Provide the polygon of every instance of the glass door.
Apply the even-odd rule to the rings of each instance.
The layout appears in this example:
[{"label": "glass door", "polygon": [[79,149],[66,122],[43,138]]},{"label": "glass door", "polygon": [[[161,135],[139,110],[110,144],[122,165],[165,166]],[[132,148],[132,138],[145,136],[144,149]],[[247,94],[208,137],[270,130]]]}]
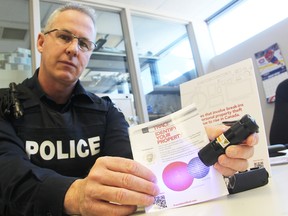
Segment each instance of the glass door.
[{"label": "glass door", "polygon": [[134,15],[132,18],[133,27],[141,70],[141,80],[143,85],[149,119],[149,120],[153,120],[174,112],[181,108],[179,84],[197,77],[197,74],[185,24],[143,16]]}]

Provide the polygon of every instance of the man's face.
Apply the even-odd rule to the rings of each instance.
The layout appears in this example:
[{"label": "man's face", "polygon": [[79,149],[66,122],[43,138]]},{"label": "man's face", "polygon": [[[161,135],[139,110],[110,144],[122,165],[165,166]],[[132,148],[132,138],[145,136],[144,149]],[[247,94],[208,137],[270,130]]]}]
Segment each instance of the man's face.
[{"label": "man's face", "polygon": [[[41,33],[38,37],[38,50],[41,54],[41,59],[40,72],[41,76],[45,76],[45,81],[57,82],[61,82],[61,84],[68,85],[74,84],[76,82],[87,65],[91,55],[92,51],[85,52],[79,49],[78,43],[78,39],[74,39],[69,43],[65,44],[57,43],[56,32],[52,32],[45,35]],[[87,39],[91,41],[95,41],[95,27],[90,17],[83,13],[73,10],[68,10],[61,13],[55,18],[50,30],[59,29],[67,31],[73,34],[78,37]]]}]

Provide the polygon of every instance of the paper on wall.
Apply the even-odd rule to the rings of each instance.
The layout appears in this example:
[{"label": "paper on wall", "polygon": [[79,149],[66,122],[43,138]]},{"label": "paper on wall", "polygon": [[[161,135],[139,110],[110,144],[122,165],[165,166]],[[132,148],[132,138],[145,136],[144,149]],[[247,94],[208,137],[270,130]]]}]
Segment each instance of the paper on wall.
[{"label": "paper on wall", "polygon": [[243,115],[248,114],[254,118],[259,126],[259,142],[255,147],[254,156],[249,161],[249,168],[260,167],[265,167],[269,174],[270,172],[270,164],[269,160],[266,136],[263,118],[262,111],[252,59],[247,59],[224,68],[189,81],[180,85],[180,90],[182,107],[188,106],[189,104],[194,103],[198,110],[202,121],[204,125],[216,125],[226,121],[232,121],[239,120]]}]

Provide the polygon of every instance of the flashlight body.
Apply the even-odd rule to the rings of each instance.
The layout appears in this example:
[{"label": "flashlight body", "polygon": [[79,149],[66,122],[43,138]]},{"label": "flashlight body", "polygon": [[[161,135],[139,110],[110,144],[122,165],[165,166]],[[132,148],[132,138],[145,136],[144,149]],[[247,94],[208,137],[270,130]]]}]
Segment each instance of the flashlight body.
[{"label": "flashlight body", "polygon": [[230,128],[219,136],[214,140],[209,143],[199,151],[198,155],[200,159],[206,166],[210,166],[216,163],[220,155],[225,153],[225,151],[228,146],[238,144],[245,140],[247,137],[253,133],[258,132],[259,127],[256,123],[255,121],[250,115],[246,114],[240,120],[235,122]]}]

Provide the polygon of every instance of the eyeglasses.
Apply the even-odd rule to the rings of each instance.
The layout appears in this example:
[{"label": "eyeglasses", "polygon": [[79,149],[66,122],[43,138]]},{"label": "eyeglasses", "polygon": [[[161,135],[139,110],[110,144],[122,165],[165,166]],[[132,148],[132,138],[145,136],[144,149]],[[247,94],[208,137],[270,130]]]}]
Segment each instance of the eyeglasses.
[{"label": "eyeglasses", "polygon": [[95,49],[96,45],[95,43],[85,38],[80,38],[73,34],[73,33],[63,30],[58,29],[54,29],[46,32],[44,32],[44,35],[54,32],[55,32],[56,40],[61,44],[66,44],[71,43],[74,38],[78,39],[78,45],[79,49],[85,52],[90,51]]}]

